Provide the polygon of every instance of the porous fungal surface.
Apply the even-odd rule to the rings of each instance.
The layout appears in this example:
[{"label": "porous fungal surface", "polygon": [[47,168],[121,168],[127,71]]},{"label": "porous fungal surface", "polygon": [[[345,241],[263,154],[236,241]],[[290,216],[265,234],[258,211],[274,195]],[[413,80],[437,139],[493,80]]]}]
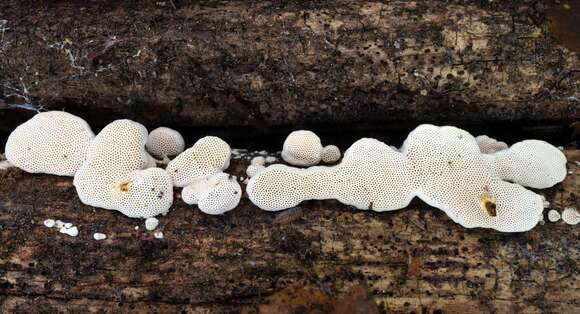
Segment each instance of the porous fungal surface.
[{"label": "porous fungal surface", "polygon": [[400,209],[407,206],[413,197],[417,196],[430,205],[445,211],[453,220],[467,228],[482,227],[507,232],[517,232],[529,230],[539,222],[542,216],[543,202],[540,196],[518,185],[503,181],[490,166],[487,156],[481,153],[475,138],[466,131],[453,127],[439,127],[431,125],[421,125],[411,132],[399,152],[379,141],[372,139],[362,139],[353,144],[346,152],[341,163],[333,167],[314,167],[302,169],[281,165],[271,165],[248,181],[247,192],[252,202],[264,210],[280,210],[296,206],[302,201],[312,199],[336,199],[345,204],[359,208],[379,211]]},{"label": "porous fungal surface", "polygon": [[501,179],[509,181],[525,186],[540,189],[548,188],[564,180],[567,174],[566,164],[567,160],[562,151],[546,142],[537,140],[524,140],[513,145],[508,149],[500,151],[491,155],[491,160],[493,168]]},{"label": "porous fungal surface", "polygon": [[198,180],[206,178],[214,174],[219,173],[228,168],[230,163],[231,151],[230,146],[220,138],[212,136],[208,136],[200,139],[190,148],[180,154],[168,164],[166,171],[170,174],[173,179],[174,185],[178,187],[184,187]]},{"label": "porous fungal surface", "polygon": [[320,139],[316,134],[311,131],[303,130],[295,131],[289,134],[284,143],[281,156],[288,164],[299,166],[310,166],[318,164],[321,160],[322,146]]},{"label": "porous fungal surface", "polygon": [[580,221],[580,214],[575,208],[571,207],[566,207],[562,213],[562,220],[566,223],[570,225],[575,225],[579,223]]},{"label": "porous fungal surface", "polygon": [[441,127],[430,125],[421,125],[411,132],[401,148],[401,152],[407,157],[418,175],[419,185],[417,196],[428,204],[444,211],[451,219],[465,227],[470,228],[478,227],[491,228],[505,232],[517,232],[526,231],[534,227],[539,221],[542,216],[543,202],[540,196],[518,185],[503,181],[490,170],[486,159],[480,151],[475,138],[466,131],[454,127],[446,126]]},{"label": "porous fungal surface", "polygon": [[505,142],[499,141],[486,135],[480,135],[475,138],[481,152],[487,154],[494,153],[508,148],[508,146]]},{"label": "porous fungal surface", "polygon": [[83,119],[68,113],[60,111],[50,111],[37,114],[29,120],[17,127],[9,136],[5,149],[6,158],[11,164],[29,173],[44,173],[65,176],[73,176],[85,159],[90,143],[95,136],[90,127]]},{"label": "porous fungal surface", "polygon": [[147,131],[141,124],[128,120],[117,120],[106,126],[95,138],[90,145],[86,160],[76,174],[73,183],[82,202],[88,205],[120,211],[127,216],[137,218],[145,218],[166,213],[173,202],[173,193],[172,178],[161,168],[147,168],[150,160],[145,150],[145,145],[147,138]]},{"label": "porous fungal surface", "polygon": [[372,209],[378,211],[395,210],[407,206],[413,197],[415,186],[412,174],[413,170],[405,157],[380,141],[365,138],[354,143],[345,153],[343,160],[339,165],[331,167],[320,166],[302,169],[279,164],[269,166],[249,181],[247,191],[252,202],[262,209],[272,211],[280,210],[296,206],[302,201],[312,199],[336,199],[343,203],[354,206],[360,209]]},{"label": "porous fungal surface", "polygon": [[321,154],[321,160],[325,163],[334,163],[338,161],[340,159],[341,155],[340,149],[337,146],[333,145],[328,145],[323,148]]},{"label": "porous fungal surface", "polygon": [[185,187],[182,191],[182,199],[188,204],[197,204],[200,210],[205,213],[213,215],[217,215],[222,214],[235,208],[239,203],[242,193],[241,187],[235,178],[225,173],[218,173],[207,178],[199,180]]},{"label": "porous fungal surface", "polygon": [[548,220],[551,222],[556,222],[560,220],[561,218],[561,217],[560,213],[556,210],[553,209],[548,212]]},{"label": "porous fungal surface", "polygon": [[185,142],[182,136],[178,131],[165,127],[159,127],[150,132],[146,143],[146,147],[147,151],[155,157],[161,159],[168,157],[174,157],[183,152],[185,146]]}]

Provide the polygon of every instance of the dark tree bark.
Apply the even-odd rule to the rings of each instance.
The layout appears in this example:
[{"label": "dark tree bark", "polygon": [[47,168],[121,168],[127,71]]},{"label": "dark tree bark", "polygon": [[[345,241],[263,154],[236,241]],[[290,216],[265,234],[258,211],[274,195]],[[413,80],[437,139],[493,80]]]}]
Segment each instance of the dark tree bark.
[{"label": "dark tree bark", "polygon": [[[479,229],[465,229],[453,222],[440,211],[415,201],[409,208],[394,212],[378,213],[356,210],[332,201],[302,203],[301,208],[279,213],[260,211],[244,196],[239,207],[223,216],[208,216],[193,207],[186,206],[177,196],[169,215],[160,218],[158,230],[164,233],[164,240],[155,239],[153,233],[145,230],[142,221],[125,217],[118,213],[84,205],[78,200],[70,178],[26,174],[16,169],[0,172],[0,266],[0,312],[34,313],[39,311],[54,312],[208,312],[283,313],[354,313],[354,307],[361,313],[439,313],[486,313],[575,313],[579,311],[580,228],[562,222],[539,225],[530,232],[509,234]],[[570,161],[570,174],[564,182],[551,189],[543,191],[553,208],[580,207],[580,166]],[[58,219],[76,224],[81,232],[74,238],[43,226],[43,219]],[[231,173],[242,175],[250,159],[234,160]],[[569,160],[580,160],[580,150],[566,152]],[[93,232],[105,233],[109,237],[103,241],[93,241]]]},{"label": "dark tree bark", "polygon": [[[394,128],[422,121],[463,124],[486,124],[491,122],[547,122],[564,125],[579,118],[579,56],[554,40],[550,21],[552,6],[522,2],[398,1],[381,2],[363,1],[157,1],[144,3],[128,1],[118,4],[112,1],[27,1],[5,0],[0,5],[0,94],[6,105],[28,102],[51,109],[63,109],[84,115],[96,129],[115,118],[126,117],[151,125],[170,125],[176,127],[255,127],[258,133],[265,133],[273,126],[310,124],[387,125]],[[26,117],[11,110],[0,110],[0,130],[9,131]],[[555,29],[559,37],[567,28]],[[565,20],[554,13],[556,21]]]}]

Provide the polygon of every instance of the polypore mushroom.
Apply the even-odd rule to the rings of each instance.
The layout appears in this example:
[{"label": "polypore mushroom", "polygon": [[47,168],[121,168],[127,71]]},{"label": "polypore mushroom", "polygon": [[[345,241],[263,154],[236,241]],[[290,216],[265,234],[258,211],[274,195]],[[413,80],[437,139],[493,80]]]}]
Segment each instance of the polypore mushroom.
[{"label": "polypore mushroom", "polygon": [[60,111],[52,111],[39,113],[15,129],[10,135],[6,144],[5,152],[7,160],[13,165],[29,173],[44,173],[65,176],[73,176],[85,159],[90,143],[95,136],[90,127],[83,119],[68,113]]},{"label": "polypore mushroom", "polygon": [[310,166],[318,164],[321,158],[322,147],[320,139],[315,133],[305,130],[298,130],[300,131],[295,131],[289,134],[284,143],[281,157],[287,162],[292,165],[301,166]]},{"label": "polypore mushroom", "polygon": [[271,165],[249,180],[247,191],[251,201],[263,210],[274,211],[294,207],[304,200],[317,199],[336,199],[345,204],[354,206],[360,209],[372,209],[376,211],[382,211],[399,209],[408,205],[414,195],[415,185],[412,174],[413,170],[403,155],[391,149],[388,145],[373,139],[361,139],[355,143],[347,150],[341,163],[332,167],[318,166],[305,169],[291,167],[279,164]]},{"label": "polypore mushroom", "polygon": [[165,127],[159,127],[150,132],[146,143],[146,147],[147,151],[157,158],[162,160],[168,158],[176,156],[183,152],[185,144],[185,142],[182,136],[178,131]]},{"label": "polypore mushroom", "polygon": [[178,187],[184,187],[194,182],[208,177],[214,174],[221,172],[229,167],[231,154],[230,146],[220,138],[212,136],[208,136],[200,139],[190,148],[180,154],[168,164],[166,171],[170,174],[173,179],[174,185]]},{"label": "polypore mushroom", "polygon": [[497,141],[496,139],[489,137],[486,135],[480,135],[475,138],[481,152],[487,154],[494,153],[508,148],[508,146],[505,142]]},{"label": "polypore mushroom", "polygon": [[540,221],[543,209],[543,202],[540,196],[518,185],[502,181],[489,167],[486,158],[481,154],[476,141],[468,132],[454,127],[445,126],[421,125],[411,132],[401,148],[401,152],[406,156],[418,175],[419,186],[416,195],[425,202],[444,211],[451,219],[467,228],[481,227],[494,229],[505,232],[519,232],[531,229]]},{"label": "polypore mushroom", "polygon": [[560,220],[561,218],[561,217],[560,213],[556,210],[553,209],[548,212],[548,220],[551,222],[556,222]]},{"label": "polypore mushroom", "polygon": [[191,205],[196,204],[202,212],[213,215],[220,215],[235,208],[239,203],[241,196],[241,188],[238,182],[232,177],[225,173],[217,173],[205,179],[199,180],[185,187],[182,191],[182,198],[186,203]]},{"label": "polypore mushroom", "polygon": [[323,148],[321,154],[321,160],[325,163],[333,163],[337,162],[340,158],[341,157],[341,153],[338,147],[334,145],[328,145]]},{"label": "polypore mushroom", "polygon": [[127,216],[137,218],[146,218],[167,213],[173,201],[173,193],[172,178],[162,168],[146,168],[150,161],[145,149],[147,134],[145,127],[138,123],[128,120],[117,120],[106,126],[95,138],[88,149],[87,158],[75,175],[73,183],[82,202],[88,205],[120,211]]},{"label": "polypore mushroom", "polygon": [[264,166],[266,162],[266,159],[262,156],[258,156],[251,159],[251,165],[262,166]]},{"label": "polypore mushroom", "polygon": [[575,208],[571,207],[567,207],[563,210],[562,215],[562,220],[566,223],[570,225],[575,225],[579,223],[580,221],[580,214]]},{"label": "polypore mushroom", "polygon": [[507,149],[497,152],[486,157],[490,166],[497,174],[501,179],[509,181],[525,186],[540,189],[548,188],[564,180],[567,173],[566,166],[567,160],[564,154],[557,148],[543,141],[535,140],[524,140],[513,145]]}]

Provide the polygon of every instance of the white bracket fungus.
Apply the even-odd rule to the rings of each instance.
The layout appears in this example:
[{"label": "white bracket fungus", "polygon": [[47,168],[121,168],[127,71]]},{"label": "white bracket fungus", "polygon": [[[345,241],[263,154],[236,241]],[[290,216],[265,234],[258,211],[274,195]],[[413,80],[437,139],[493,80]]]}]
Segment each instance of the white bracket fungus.
[{"label": "white bracket fungus", "polygon": [[235,208],[239,203],[242,193],[241,187],[235,178],[225,173],[218,173],[207,178],[199,180],[185,187],[182,191],[182,198],[186,203],[191,205],[196,204],[202,212],[213,215],[220,215]]},{"label": "white bracket fungus", "polygon": [[93,237],[96,241],[105,240],[107,238],[106,234],[100,233],[95,233],[94,232]]},{"label": "white bracket fungus", "polygon": [[280,210],[296,206],[302,201],[312,199],[336,199],[343,203],[354,206],[360,209],[372,209],[378,211],[395,210],[407,206],[413,197],[415,185],[412,179],[412,169],[404,156],[383,143],[373,139],[361,139],[355,143],[347,150],[341,163],[332,167],[317,166],[306,169],[295,168],[279,164],[271,165],[250,180],[247,188],[248,194],[252,202],[262,209],[272,211]]},{"label": "white bracket fungus", "polygon": [[120,211],[127,216],[137,218],[145,218],[167,213],[173,201],[173,192],[172,179],[162,168],[146,168],[150,161],[145,150],[145,145],[147,138],[147,131],[141,124],[128,120],[117,120],[106,126],[93,140],[88,151],[87,158],[76,174],[73,183],[82,202],[88,205]]},{"label": "white bracket fungus", "polygon": [[549,211],[547,217],[548,215],[548,220],[551,222],[556,222],[560,220],[561,218],[561,217],[560,213],[556,210],[553,209]]},{"label": "white bracket fungus", "polygon": [[145,226],[147,230],[151,231],[157,228],[158,224],[159,224],[159,220],[158,219],[153,217],[150,217],[145,220]]},{"label": "white bracket fungus", "polygon": [[525,186],[540,189],[548,188],[564,180],[567,174],[566,164],[567,160],[564,154],[557,148],[543,141],[535,140],[526,140],[517,143],[506,149],[487,156],[488,161],[497,174],[501,179]]},{"label": "white bracket fungus", "polygon": [[183,152],[185,146],[185,142],[182,136],[178,131],[165,127],[159,127],[150,132],[146,143],[146,147],[147,151],[155,157],[159,159],[163,159],[176,156]]},{"label": "white bracket fungus", "polygon": [[340,149],[337,146],[333,145],[328,145],[323,148],[321,154],[321,159],[324,163],[328,163],[328,164],[337,162],[340,159],[341,155]]},{"label": "white bracket fungus", "polygon": [[36,114],[36,115],[16,128],[10,135],[7,141],[5,151],[7,160],[15,166],[29,173],[44,173],[65,176],[73,176],[85,159],[90,143],[95,136],[90,127],[83,119],[68,113],[60,111],[50,111]]},{"label": "white bracket fungus", "polygon": [[208,136],[200,139],[190,148],[180,154],[168,164],[166,171],[172,176],[174,185],[178,187],[184,187],[197,181],[208,177],[214,174],[219,173],[228,168],[230,163],[231,151],[230,146],[220,138],[212,136]]},{"label": "white bracket fungus", "polygon": [[563,211],[561,216],[563,221],[568,224],[571,225],[575,225],[579,223],[580,221],[580,214],[575,208],[571,207],[566,207]]},{"label": "white bracket fungus", "polygon": [[314,167],[302,169],[279,165],[271,165],[248,181],[247,191],[251,201],[263,210],[280,210],[296,206],[302,201],[310,199],[336,199],[343,203],[362,209],[370,209],[378,211],[393,210],[406,207],[415,195],[430,205],[445,211],[455,221],[467,228],[482,227],[507,232],[519,232],[532,229],[542,218],[543,202],[540,196],[518,185],[502,181],[488,164],[488,158],[481,153],[476,140],[466,131],[452,127],[439,127],[431,125],[421,125],[411,132],[399,152],[374,139],[362,139],[353,144],[346,152],[341,163],[332,167]]},{"label": "white bracket fungus", "polygon": [[475,138],[481,152],[487,154],[494,153],[508,148],[508,146],[505,142],[497,141],[496,139],[489,137],[486,135],[480,135]]},{"label": "white bracket fungus", "polygon": [[283,145],[283,149],[281,155],[284,160],[291,165],[302,166],[312,166],[318,164],[321,160],[326,163],[334,163],[340,159],[340,151],[337,146],[329,145],[323,148],[320,138],[313,131],[302,130],[290,132]]},{"label": "white bracket fungus", "polygon": [[284,142],[281,157],[287,162],[292,165],[301,166],[310,166],[318,164],[321,160],[322,146],[320,139],[314,132],[303,130],[298,130],[290,133]]}]

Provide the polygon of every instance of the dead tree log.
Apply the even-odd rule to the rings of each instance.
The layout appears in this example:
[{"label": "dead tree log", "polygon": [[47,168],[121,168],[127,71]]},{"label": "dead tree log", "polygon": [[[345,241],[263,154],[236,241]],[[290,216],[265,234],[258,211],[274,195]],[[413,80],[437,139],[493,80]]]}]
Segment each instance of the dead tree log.
[{"label": "dead tree log", "polygon": [[[223,216],[208,216],[182,202],[177,193],[173,208],[167,216],[159,218],[164,240],[154,238],[153,232],[146,231],[142,221],[127,218],[118,213],[84,205],[78,200],[70,178],[26,174],[16,169],[0,172],[0,311],[8,313],[65,312],[193,312],[296,313],[303,312],[326,313],[381,313],[575,313],[580,311],[580,274],[580,232],[578,226],[547,222],[526,233],[505,234],[487,230],[461,228],[440,211],[418,202],[401,211],[382,213],[356,210],[332,201],[302,203],[299,209],[278,213],[260,211],[245,196],[237,209]],[[570,162],[570,174],[562,184],[543,192],[553,208],[580,207],[580,165]],[[42,225],[47,217],[74,223],[80,230],[79,237],[70,237]],[[231,167],[234,174],[242,175],[250,159],[237,159]],[[570,161],[580,160],[580,150],[566,152]],[[93,240],[93,232],[105,233],[109,237],[103,241]]]},{"label": "dead tree log", "polygon": [[[555,41],[550,22],[551,7],[522,1],[467,2],[463,1],[325,1],[158,1],[145,3],[100,1],[27,1],[8,0],[0,2],[0,96],[5,105],[29,103],[52,109],[63,109],[86,116],[90,124],[98,128],[115,118],[128,117],[149,125],[216,127],[253,126],[260,132],[266,132],[270,126],[309,124],[367,124],[397,126],[423,121],[463,124],[483,124],[502,121],[553,122],[563,125],[579,118],[580,78],[579,55]],[[0,110],[0,129],[7,132],[27,117],[13,110]],[[567,28],[559,28],[556,34],[566,33]],[[577,43],[571,43],[570,49],[577,49]],[[561,15],[551,20],[565,20]]]}]

